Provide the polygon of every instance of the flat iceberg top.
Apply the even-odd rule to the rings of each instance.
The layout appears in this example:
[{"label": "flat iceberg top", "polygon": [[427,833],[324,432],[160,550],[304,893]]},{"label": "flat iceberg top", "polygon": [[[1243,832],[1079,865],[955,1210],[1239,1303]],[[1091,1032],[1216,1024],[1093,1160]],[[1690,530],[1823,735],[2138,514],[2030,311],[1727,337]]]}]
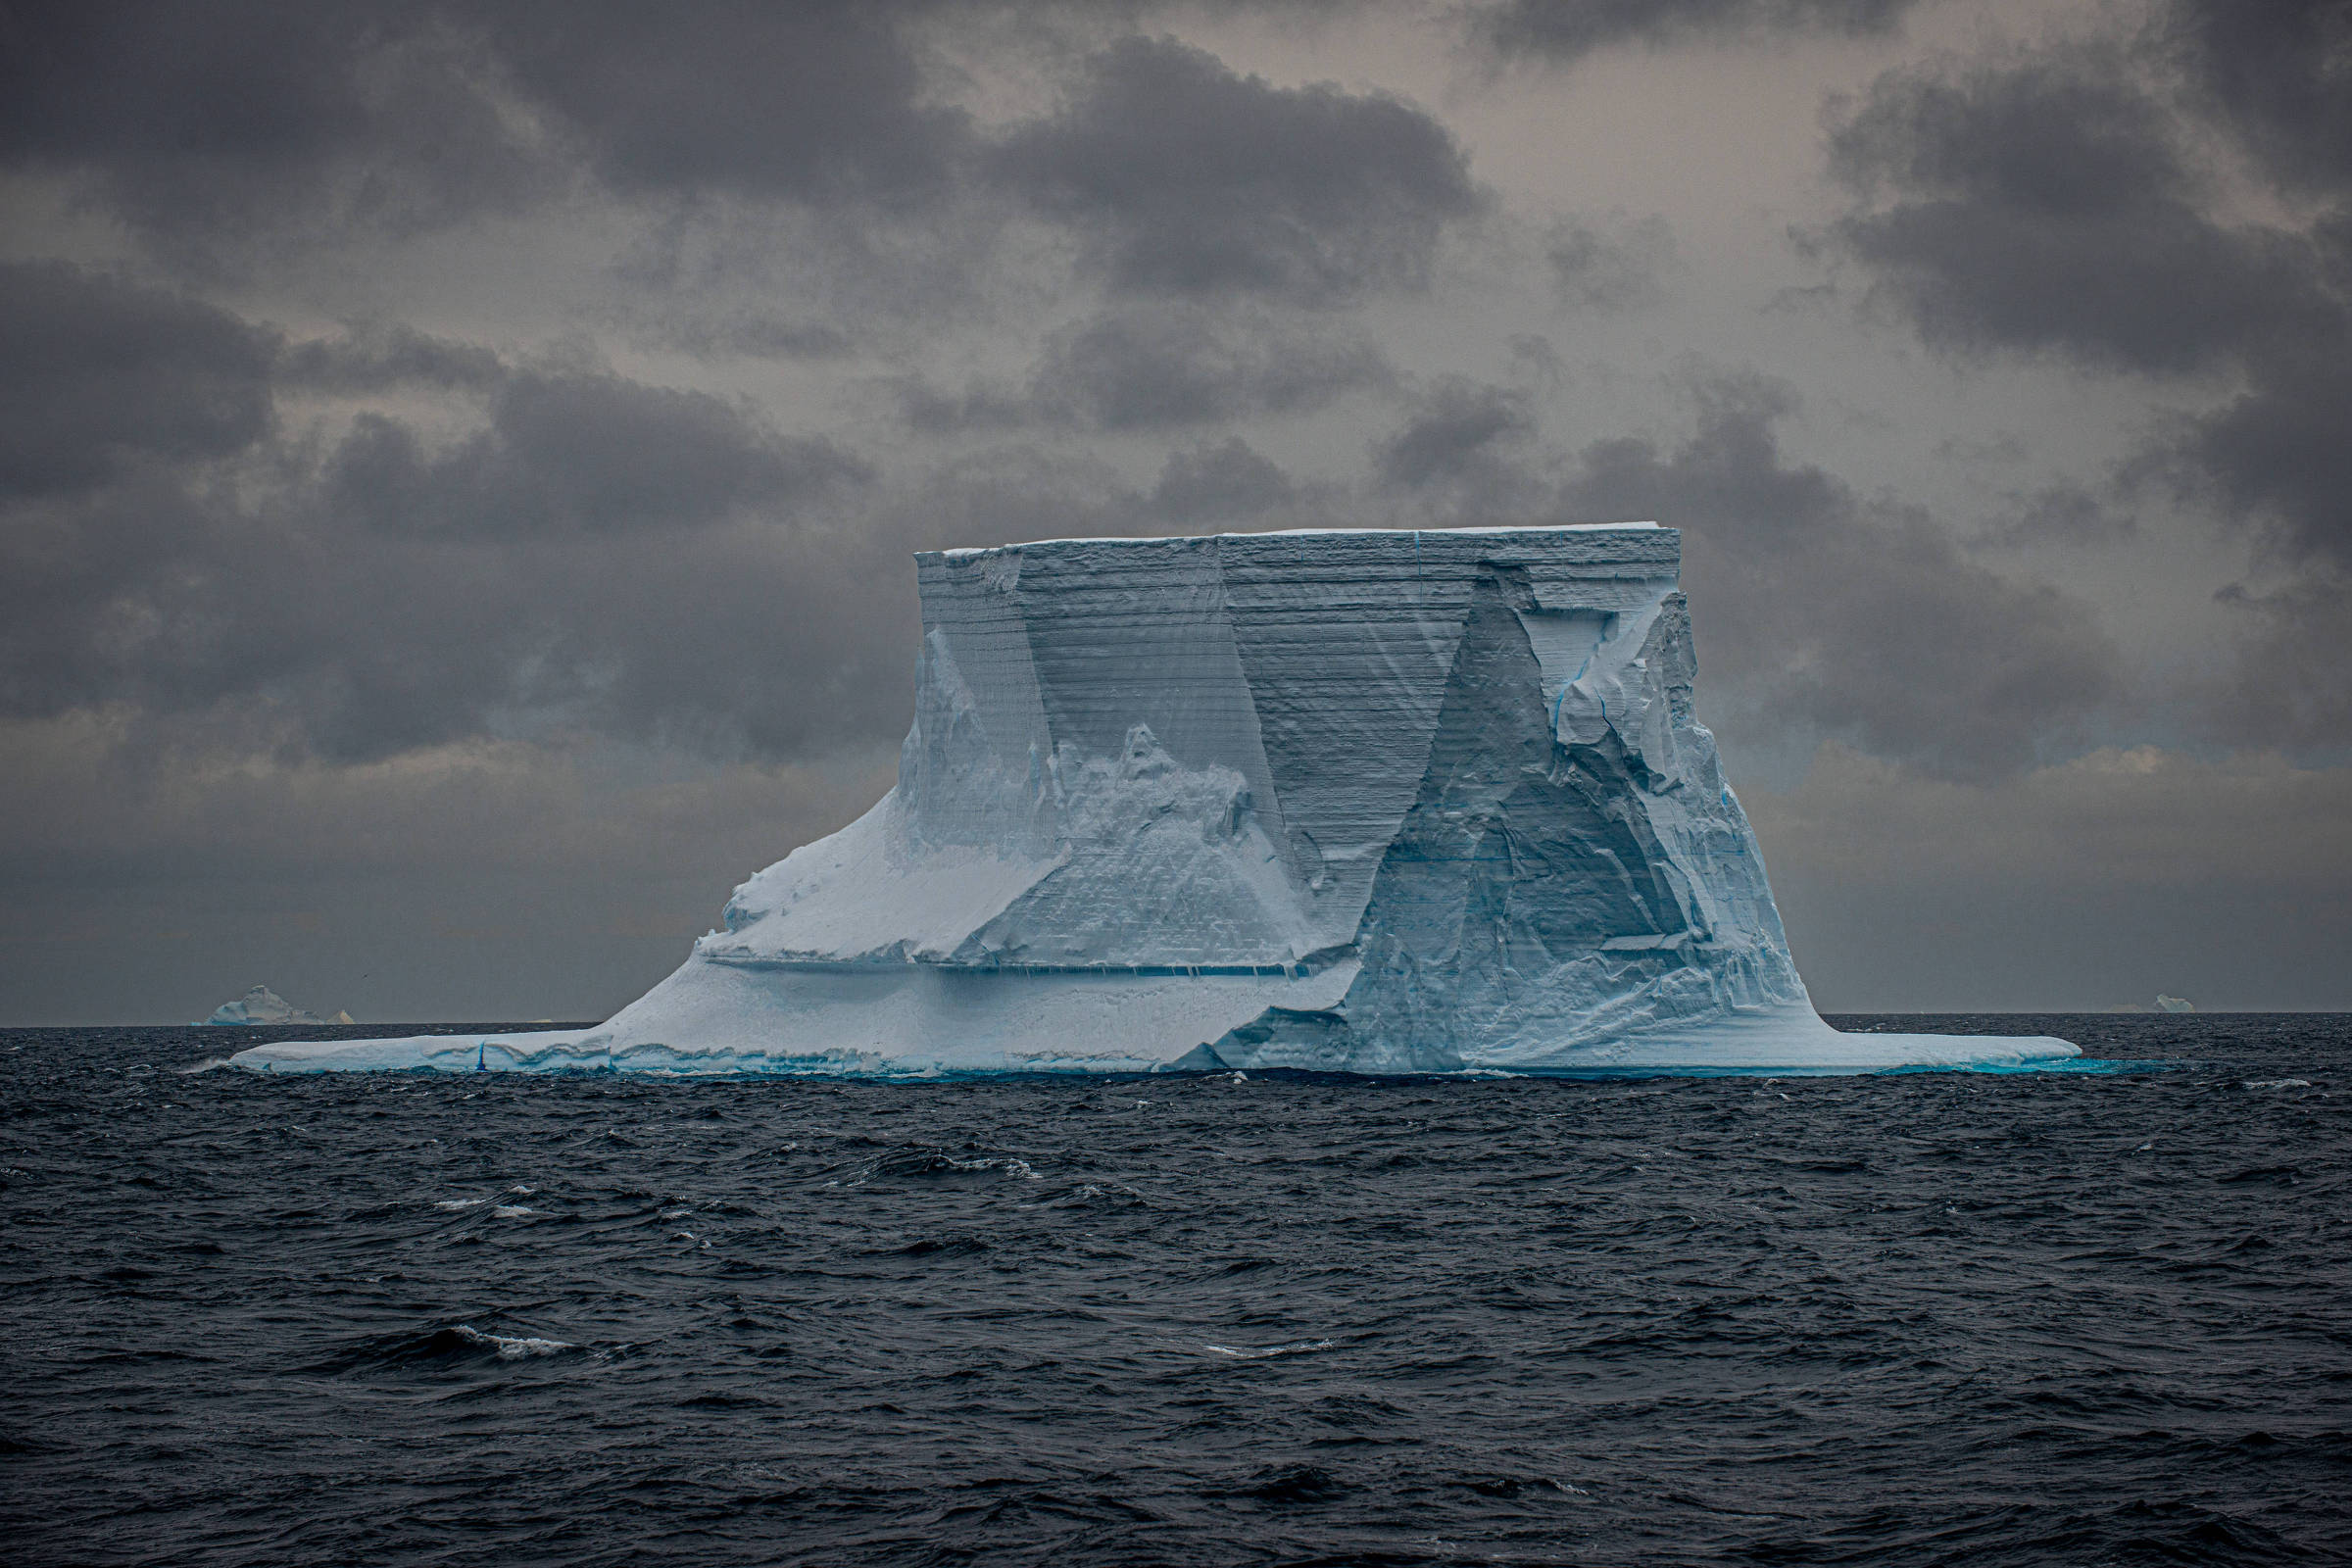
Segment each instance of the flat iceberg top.
[{"label": "flat iceberg top", "polygon": [[1074,536],[916,553],[917,559],[958,559],[1066,546],[1139,546],[1199,545],[1206,541],[1394,539],[1437,539],[1445,536],[1479,539],[1524,536],[1534,540],[1548,536],[1569,536],[1621,531],[1676,532],[1651,519],[1619,521],[1437,529],[1381,528],[1307,528],[1197,535],[1129,536]]}]

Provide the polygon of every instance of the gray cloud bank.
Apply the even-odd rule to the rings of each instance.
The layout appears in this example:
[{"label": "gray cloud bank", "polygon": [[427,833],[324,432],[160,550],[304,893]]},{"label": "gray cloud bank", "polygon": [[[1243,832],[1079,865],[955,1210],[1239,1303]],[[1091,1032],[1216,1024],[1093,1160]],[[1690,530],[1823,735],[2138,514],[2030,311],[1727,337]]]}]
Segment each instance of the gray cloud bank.
[{"label": "gray cloud bank", "polygon": [[[864,729],[843,701],[866,695],[858,605],[880,534],[836,528],[841,501],[872,484],[869,466],[825,438],[779,433],[757,411],[704,392],[644,385],[591,365],[514,367],[480,349],[381,332],[295,345],[187,299],[49,264],[0,270],[0,339],[15,347],[11,391],[33,437],[5,469],[16,499],[5,543],[5,712],[30,718],[120,703],[162,718],[213,713],[270,725],[277,746],[359,760],[551,720],[768,755]],[[461,393],[469,433],[436,441],[391,414],[361,412],[334,440],[288,428],[277,398],[317,387],[376,390],[420,383],[444,413]]]},{"label": "gray cloud bank", "polygon": [[[913,625],[906,551],[1025,536],[1319,525],[1446,526],[1648,516],[1684,526],[1711,714],[1734,753],[1771,760],[1766,847],[1839,945],[1804,956],[1859,977],[1891,939],[1829,914],[1863,847],[1932,830],[1895,799],[1939,801],[1956,823],[2022,809],[2055,832],[2100,796],[2173,833],[2193,800],[2328,802],[2352,735],[2352,522],[2347,522],[2352,166],[2341,7],[2156,4],[2036,42],[1912,48],[1933,10],[1887,0],[1701,0],[1645,6],[1510,2],[1464,7],[396,6],[9,6],[0,29],[0,722],[16,763],[0,859],[20,891],[0,1005],[27,1018],[197,1014],[291,952],[340,1006],[364,906],[370,951],[407,951],[410,979],[367,1006],[597,1011],[663,969],[737,875],[854,812],[904,727]],[[1715,214],[1498,184],[1473,148],[1551,133],[1465,113],[1447,93],[1577,95],[1595,73],[1673,72],[1690,50],[1776,74],[1814,50],[1877,50],[1839,96],[1789,98],[1810,138],[1806,220],[1759,222],[1756,261],[1724,254]],[[2031,478],[1983,456],[1949,491],[1843,471],[1847,378],[2066,377],[2135,413],[2125,444]],[[2163,519],[2239,564],[2196,588],[2230,654],[2192,678],[2150,679],[2098,573],[2140,559]],[[500,923],[516,968],[568,978],[502,1004],[494,974],[423,1001],[474,938],[398,937],[389,910],[444,931],[434,901],[481,908],[544,871],[532,917]],[[1768,265],[1863,309],[1818,328],[1838,364],[1746,364],[1717,348],[1721,322],[1769,320]],[[106,1001],[113,956],[67,939],[99,906],[165,906],[140,938],[187,958],[159,989]],[[1985,1001],[2092,1001],[2139,972],[2106,952],[2073,990],[2054,975]],[[602,910],[594,964],[563,954],[564,901]],[[1452,78],[1383,76],[1434,35],[1451,48]],[[1933,999],[1968,957],[1852,997]],[[2277,919],[2341,931],[2303,889]],[[2156,756],[2139,773],[2080,759]]]},{"label": "gray cloud bank", "polygon": [[[2270,595],[2222,590],[2248,612],[2246,674],[2230,692],[2217,721],[2230,737],[2343,744],[2352,734],[2341,672],[2352,644],[2352,446],[2340,434],[2352,416],[2352,28],[2340,4],[2181,5],[2159,10],[2139,35],[2088,45],[1909,68],[1885,74],[1832,128],[1829,167],[1858,200],[1831,233],[1932,347],[1951,354],[2051,354],[2084,368],[2170,381],[2216,380],[2231,390],[2151,434],[2128,471],[2140,485],[2171,484],[2301,566],[2306,580]],[[2299,685],[2284,701],[2247,701],[2249,683]],[[2239,218],[2251,194],[2272,199],[2286,217]],[[2217,145],[2251,170],[2254,191],[2215,157]]]}]

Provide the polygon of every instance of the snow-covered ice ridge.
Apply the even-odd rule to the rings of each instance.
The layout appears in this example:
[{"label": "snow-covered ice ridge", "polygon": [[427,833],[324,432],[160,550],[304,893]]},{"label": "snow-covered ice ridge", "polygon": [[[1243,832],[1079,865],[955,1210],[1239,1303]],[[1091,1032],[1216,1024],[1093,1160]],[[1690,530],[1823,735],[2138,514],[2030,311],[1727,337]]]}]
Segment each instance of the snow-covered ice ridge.
[{"label": "snow-covered ice ridge", "polygon": [[915,710],[894,788],[860,819],[746,881],[680,969],[604,1025],[583,1031],[258,1046],[234,1059],[253,1068],[600,1068],[883,1074],[1293,1067],[1362,1072],[1873,1069],[1905,1065],[2016,1064],[2077,1054],[2057,1039],[1839,1034],[1818,1019],[1791,960],[1752,832],[1691,706],[1695,665],[1676,530],[1645,523],[1444,531],[1340,530],[1143,539],[1071,539],[916,556],[924,624]]}]

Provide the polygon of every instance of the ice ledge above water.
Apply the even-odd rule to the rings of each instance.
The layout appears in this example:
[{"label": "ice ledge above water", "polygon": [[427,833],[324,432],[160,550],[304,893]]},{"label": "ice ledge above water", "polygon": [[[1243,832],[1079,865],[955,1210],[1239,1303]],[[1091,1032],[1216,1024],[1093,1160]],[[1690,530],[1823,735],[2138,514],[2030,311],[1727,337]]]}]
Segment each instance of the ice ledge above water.
[{"label": "ice ledge above water", "polygon": [[586,1029],[259,1045],[237,1054],[230,1064],[255,1071],[414,1070],[627,1071],[688,1076],[870,1076],[908,1078],[1022,1073],[1135,1073],[1202,1070],[1515,1075],[1704,1075],[1740,1072],[1867,1073],[1907,1067],[2014,1069],[2075,1057],[2076,1047],[2052,1038],[1838,1032],[1805,1007],[1788,1007],[1560,1050],[1502,1049],[1466,1054],[1336,1044],[1328,1030],[1279,1035],[1255,1027],[1263,1018],[1331,1019],[1361,974],[1352,958],[1307,974],[985,973],[919,964],[794,967],[759,972],[691,963],[608,1023]]},{"label": "ice ledge above water", "polygon": [[[870,1077],[919,1079],[1006,1075],[1266,1071],[1351,1071],[1301,1064],[1207,1059],[1145,1062],[1124,1052],[1096,1055],[1048,1053],[1020,1059],[924,1052],[918,1054],[833,1047],[683,1050],[661,1043],[618,1044],[587,1030],[420,1036],[350,1042],[286,1042],[240,1051],[229,1064],[254,1072],[423,1071],[629,1072],[687,1077]],[[2069,1065],[2080,1056],[2075,1045],[2050,1037],[1983,1037],[1872,1033],[1842,1035],[1833,1047],[1816,1042],[1801,1063],[1757,1064],[1746,1050],[1695,1041],[1679,1048],[1510,1068],[1476,1066],[1414,1073],[1432,1077],[1583,1077],[1821,1076],[1921,1071],[2013,1071]]]}]

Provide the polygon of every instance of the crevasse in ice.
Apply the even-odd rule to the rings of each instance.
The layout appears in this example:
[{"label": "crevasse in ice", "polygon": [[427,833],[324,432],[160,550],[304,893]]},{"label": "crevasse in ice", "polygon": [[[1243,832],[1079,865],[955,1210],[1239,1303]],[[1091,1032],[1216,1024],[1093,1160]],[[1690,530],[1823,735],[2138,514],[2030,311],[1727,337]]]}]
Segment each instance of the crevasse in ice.
[{"label": "crevasse in ice", "polygon": [[1915,1064],[2012,1064],[2076,1054],[2055,1039],[1838,1033],[1818,1019],[1791,959],[1751,830],[1691,704],[1695,665],[1676,530],[1642,524],[1446,531],[1338,530],[1152,539],[1072,539],[917,556],[924,624],[915,705],[895,787],[864,816],[746,881],[680,969],[601,1027],[581,1031],[254,1047],[237,1063],[270,1070],[413,1066],[884,1073],[1294,1067],[1363,1072],[1861,1069]]}]

